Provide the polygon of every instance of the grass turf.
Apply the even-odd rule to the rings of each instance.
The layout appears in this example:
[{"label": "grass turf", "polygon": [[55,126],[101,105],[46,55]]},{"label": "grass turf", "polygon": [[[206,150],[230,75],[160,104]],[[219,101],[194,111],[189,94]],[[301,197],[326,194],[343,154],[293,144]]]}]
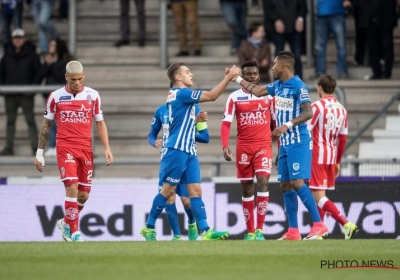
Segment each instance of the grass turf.
[{"label": "grass turf", "polygon": [[334,269],[321,268],[321,261],[325,260],[334,261],[357,260],[361,266],[362,261],[391,261],[395,267],[400,267],[400,240],[353,240],[293,241],[226,241],[208,242],[107,242],[65,243],[60,242],[42,243],[0,243],[0,279],[54,279],[58,280],[69,279],[110,279],[114,280],[127,279],[188,279],[192,280],[197,279],[309,279],[400,279],[400,270],[368,268]]}]

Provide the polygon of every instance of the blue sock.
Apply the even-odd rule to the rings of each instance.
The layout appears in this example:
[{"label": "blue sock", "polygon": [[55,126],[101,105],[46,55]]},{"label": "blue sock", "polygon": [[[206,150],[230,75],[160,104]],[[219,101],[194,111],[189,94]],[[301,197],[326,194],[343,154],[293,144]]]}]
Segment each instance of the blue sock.
[{"label": "blue sock", "polygon": [[166,204],[166,205],[165,209],[168,221],[171,227],[172,231],[174,235],[181,235],[179,226],[177,209],[175,203],[171,204]]},{"label": "blue sock", "polygon": [[150,211],[146,225],[147,228],[155,229],[155,223],[157,219],[160,215],[161,213],[164,209],[166,205],[166,203],[168,199],[159,193],[154,197],[152,207]]},{"label": "blue sock", "polygon": [[288,219],[289,227],[292,228],[298,228],[298,220],[297,216],[298,212],[298,203],[296,191],[292,190],[284,192],[283,194],[284,200],[284,204],[286,212]]},{"label": "blue sock", "polygon": [[193,212],[191,208],[184,208],[185,211],[188,217],[188,222],[189,224],[193,224],[196,221],[194,217]]},{"label": "blue sock", "polygon": [[297,194],[309,212],[314,223],[315,222],[321,222],[321,218],[319,214],[317,206],[314,198],[311,192],[305,183],[297,192]]},{"label": "blue sock", "polygon": [[201,197],[193,197],[195,198],[190,198],[190,200],[191,208],[195,218],[200,231],[201,232],[207,231],[207,230],[211,228],[209,227],[207,221],[207,217],[205,209],[205,205]]}]

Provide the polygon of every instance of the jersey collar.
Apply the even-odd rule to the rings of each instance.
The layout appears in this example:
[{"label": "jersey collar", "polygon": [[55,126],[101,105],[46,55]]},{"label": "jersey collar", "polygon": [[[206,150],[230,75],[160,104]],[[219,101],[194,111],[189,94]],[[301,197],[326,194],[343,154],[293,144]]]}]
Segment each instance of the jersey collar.
[{"label": "jersey collar", "polygon": [[67,84],[65,87],[65,88],[67,92],[73,94],[77,94],[82,92],[84,88],[84,85],[80,88],[78,92],[76,92],[76,93],[71,90],[68,86]]}]

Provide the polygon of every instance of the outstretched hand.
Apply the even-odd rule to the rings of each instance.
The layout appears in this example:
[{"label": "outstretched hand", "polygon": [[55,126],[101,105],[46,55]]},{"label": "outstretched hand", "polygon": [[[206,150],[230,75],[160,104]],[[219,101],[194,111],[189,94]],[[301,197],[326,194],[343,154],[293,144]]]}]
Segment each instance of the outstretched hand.
[{"label": "outstretched hand", "polygon": [[225,71],[225,75],[229,77],[231,81],[235,81],[237,77],[241,75],[241,70],[240,68],[235,66],[234,64],[230,69],[226,68]]}]

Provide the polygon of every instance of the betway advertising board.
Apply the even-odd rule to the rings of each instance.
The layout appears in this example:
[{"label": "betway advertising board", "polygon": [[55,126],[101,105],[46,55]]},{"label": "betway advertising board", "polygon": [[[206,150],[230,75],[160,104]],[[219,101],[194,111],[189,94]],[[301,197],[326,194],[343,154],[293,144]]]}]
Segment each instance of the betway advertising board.
[{"label": "betway advertising board", "polygon": [[[85,241],[134,241],[145,240],[139,233],[147,218],[157,188],[155,183],[136,183],[94,184],[89,199],[80,215],[80,229]],[[65,195],[63,184],[36,185],[20,184],[0,185],[0,218],[1,222],[0,241],[61,241],[61,236],[56,224],[57,220],[63,217],[64,208],[63,203]],[[328,197],[333,200],[340,211],[351,221],[357,224],[361,231],[354,238],[400,238],[400,185],[399,181],[385,182],[372,182],[338,182],[336,190],[331,192],[327,192]],[[229,230],[231,234],[230,239],[242,239],[245,232],[245,225],[242,212],[241,201],[241,186],[236,183],[202,183],[203,197],[206,207],[209,225],[214,228],[221,230]],[[287,230],[287,221],[283,206],[283,200],[277,183],[270,183],[270,200],[264,229],[265,239],[277,239]],[[164,213],[156,223],[157,240],[171,240],[173,236]],[[301,234],[305,236],[309,232],[311,225],[310,217],[303,205],[299,201],[299,225]],[[329,229],[329,238],[343,238],[340,226],[329,216],[324,220]],[[179,198],[177,198],[178,217],[184,239],[187,239],[187,218]]]}]

